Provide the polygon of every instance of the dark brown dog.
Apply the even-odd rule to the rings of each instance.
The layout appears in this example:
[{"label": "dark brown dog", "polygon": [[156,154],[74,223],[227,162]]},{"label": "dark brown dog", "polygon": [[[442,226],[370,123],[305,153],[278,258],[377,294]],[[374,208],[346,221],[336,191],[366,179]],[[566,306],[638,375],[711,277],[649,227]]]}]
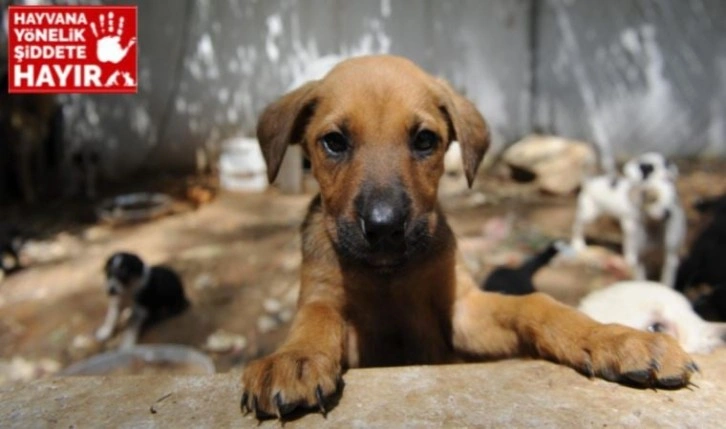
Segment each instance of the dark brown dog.
[{"label": "dark brown dog", "polygon": [[288,144],[300,143],[309,158],[321,192],[312,203],[303,226],[301,287],[297,313],[286,341],[274,354],[250,363],[244,370],[242,407],[258,415],[281,417],[298,407],[318,407],[325,413],[326,401],[340,389],[341,374],[346,368],[378,366],[445,363],[517,356],[535,356],[568,365],[583,373],[628,384],[673,388],[685,386],[696,368],[689,356],[668,335],[642,332],[617,325],[602,325],[542,294],[517,297],[481,292],[457,256],[456,241],[437,202],[437,185],[443,170],[443,156],[451,140],[460,141],[467,178],[470,185],[488,145],[488,131],[484,120],[471,103],[406,59],[388,56],[370,56],[348,60],[335,67],[324,79],[306,84],[269,106],[259,119],[258,136],[268,167],[269,180],[274,180]]}]

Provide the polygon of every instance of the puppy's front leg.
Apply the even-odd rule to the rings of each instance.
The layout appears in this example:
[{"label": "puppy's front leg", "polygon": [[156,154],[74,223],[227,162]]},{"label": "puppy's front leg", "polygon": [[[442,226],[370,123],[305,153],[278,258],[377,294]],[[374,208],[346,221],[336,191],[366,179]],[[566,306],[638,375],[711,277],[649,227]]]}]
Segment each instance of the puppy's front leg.
[{"label": "puppy's front leg", "polygon": [[129,326],[125,329],[121,344],[119,349],[127,349],[133,347],[137,342],[139,334],[143,326],[149,315],[149,312],[145,308],[135,305],[133,309]]},{"label": "puppy's front leg", "polygon": [[340,382],[342,367],[344,332],[344,321],[339,308],[334,302],[321,299],[317,299],[300,305],[286,342],[274,354],[250,363],[246,366],[242,378],[244,392],[241,405],[243,409],[254,411],[257,417],[274,416],[280,418],[299,406],[308,407],[317,407],[325,414],[325,399],[336,393]]},{"label": "puppy's front leg", "polygon": [[471,288],[456,301],[454,312],[454,345],[458,351],[472,356],[502,358],[516,355],[535,356],[567,365],[584,374],[630,385],[675,388],[686,386],[692,374],[697,368],[687,353],[682,350],[675,339],[665,334],[639,331],[616,324],[602,325],[574,309],[561,304],[541,293],[518,297],[482,292]]},{"label": "puppy's front leg", "polygon": [[108,340],[111,336],[118,320],[120,314],[121,300],[121,296],[109,296],[109,304],[104,322],[97,330],[95,334],[96,339],[102,342]]}]

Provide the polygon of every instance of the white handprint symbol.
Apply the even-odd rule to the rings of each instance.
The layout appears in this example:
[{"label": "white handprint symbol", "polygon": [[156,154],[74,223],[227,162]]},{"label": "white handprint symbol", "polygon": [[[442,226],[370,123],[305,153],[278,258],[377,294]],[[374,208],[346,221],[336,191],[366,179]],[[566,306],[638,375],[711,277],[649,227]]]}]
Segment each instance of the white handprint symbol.
[{"label": "white handprint symbol", "polygon": [[120,40],[123,33],[124,23],[124,19],[122,16],[118,21],[118,25],[116,29],[114,27],[114,12],[108,12],[106,19],[103,14],[99,18],[98,31],[94,22],[90,23],[91,30],[94,36],[98,38],[97,42],[96,51],[97,59],[103,63],[108,62],[116,64],[125,58],[129,50],[136,42],[136,37],[131,39],[125,48],[121,48]]}]

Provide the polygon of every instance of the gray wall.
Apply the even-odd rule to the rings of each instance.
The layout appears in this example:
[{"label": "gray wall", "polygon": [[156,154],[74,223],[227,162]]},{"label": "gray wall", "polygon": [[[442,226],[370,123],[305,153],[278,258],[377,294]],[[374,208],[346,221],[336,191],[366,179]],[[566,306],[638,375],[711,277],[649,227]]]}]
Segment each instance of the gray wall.
[{"label": "gray wall", "polygon": [[699,155],[726,156],[726,3],[722,0],[607,0],[547,0],[540,3],[535,31],[537,52],[534,124],[545,130],[592,141],[606,153],[620,158],[647,150],[657,150],[671,155],[686,156]]},{"label": "gray wall", "polygon": [[496,150],[535,129],[593,141],[607,157],[631,155],[651,148],[673,155],[726,155],[726,1],[718,0],[271,0],[139,0],[139,94],[132,96],[64,96],[70,146],[92,145],[101,149],[105,170],[110,177],[122,177],[143,170],[191,168],[197,146],[214,146],[228,134],[253,134],[256,116],[263,106],[306,77],[314,77],[342,56],[385,52],[409,56],[431,72],[445,77],[477,104],[494,129]]}]

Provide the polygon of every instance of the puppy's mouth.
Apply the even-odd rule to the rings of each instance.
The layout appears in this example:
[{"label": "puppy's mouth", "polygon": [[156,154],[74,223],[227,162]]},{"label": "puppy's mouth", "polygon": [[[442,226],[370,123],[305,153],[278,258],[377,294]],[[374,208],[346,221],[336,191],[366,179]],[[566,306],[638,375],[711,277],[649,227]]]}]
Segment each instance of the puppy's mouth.
[{"label": "puppy's mouth", "polygon": [[380,273],[391,273],[402,267],[413,257],[425,251],[429,246],[432,236],[432,231],[429,231],[429,217],[424,215],[406,223],[403,233],[391,238],[372,243],[366,238],[359,222],[340,218],[336,220],[336,226],[337,238],[334,242],[338,254],[345,260],[369,267]]},{"label": "puppy's mouth", "polygon": [[122,294],[124,290],[124,286],[118,279],[114,278],[108,278],[106,284],[106,289],[109,296],[117,296]]}]

